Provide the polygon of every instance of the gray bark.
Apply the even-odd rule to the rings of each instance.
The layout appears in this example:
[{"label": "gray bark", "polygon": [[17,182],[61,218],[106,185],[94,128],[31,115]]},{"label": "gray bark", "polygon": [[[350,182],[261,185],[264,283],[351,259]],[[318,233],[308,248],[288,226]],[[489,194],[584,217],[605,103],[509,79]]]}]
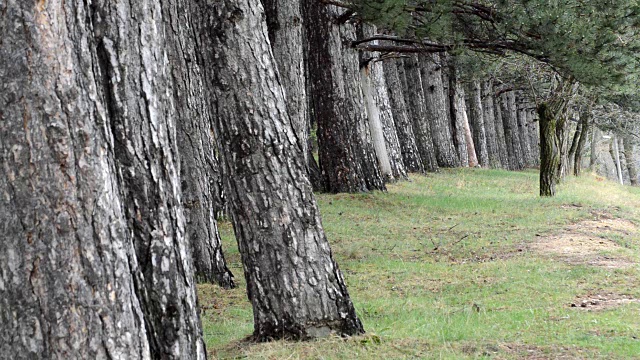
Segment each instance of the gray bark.
[{"label": "gray bark", "polygon": [[221,170],[216,152],[208,100],[206,92],[202,58],[198,48],[198,39],[193,35],[196,30],[189,25],[200,22],[198,7],[189,7],[191,3],[177,12],[175,17],[170,17],[165,25],[168,32],[177,32],[176,41],[171,43],[170,54],[181,54],[171,58],[175,65],[172,70],[173,92],[177,107],[181,110],[176,113],[177,137],[181,162],[180,173],[186,222],[186,230],[191,247],[196,279],[200,282],[216,283],[225,288],[231,288],[235,286],[232,273],[226,266],[216,219],[224,215],[224,197]]},{"label": "gray bark", "polygon": [[91,5],[76,1],[41,3],[9,1],[0,13],[0,28],[4,38],[0,46],[0,70],[4,84],[0,88],[0,174],[5,181],[0,182],[0,213],[2,218],[0,246],[0,358],[148,358],[205,359],[197,308],[192,266],[185,231],[176,136],[177,103],[171,90],[172,58],[176,34],[165,32],[164,22],[177,16],[178,1],[144,2],[129,4],[96,2]]},{"label": "gray bark", "polygon": [[482,91],[481,95],[482,101],[483,116],[485,132],[487,148],[487,154],[490,167],[495,168],[501,168],[502,164],[501,149],[498,142],[499,140],[496,124],[496,109],[495,109],[493,85],[491,81],[484,81],[482,84]]},{"label": "gray bark", "polygon": [[478,166],[478,161],[473,138],[467,115],[464,90],[460,84],[457,84],[457,88],[455,98],[455,102],[456,116],[459,117],[462,124],[462,131],[465,139],[464,142],[466,149],[466,156],[460,156],[467,162],[465,166],[474,167]]},{"label": "gray bark", "polygon": [[318,126],[319,158],[326,192],[355,192],[375,190],[385,190],[384,184],[372,145],[360,81],[359,62],[358,53],[349,46],[356,37],[354,24],[349,23],[339,24],[334,20],[344,11],[336,7],[314,2],[307,2],[308,9],[304,12],[309,44],[309,75],[311,82],[313,109]]},{"label": "gray bark", "polygon": [[631,186],[638,186],[638,178],[637,161],[635,160],[634,153],[635,147],[630,136],[625,136],[623,139],[623,149]]},{"label": "gray bark", "polygon": [[620,153],[618,144],[618,140],[617,136],[613,133],[610,145],[610,152],[615,164],[616,172],[616,177],[620,184],[624,185],[624,181],[622,173],[622,168],[620,158]]},{"label": "gray bark", "polygon": [[472,124],[474,144],[475,146],[476,152],[480,166],[487,169],[490,165],[488,152],[487,139],[485,129],[484,113],[482,101],[482,91],[480,81],[473,81],[470,85],[469,97],[470,119]]},{"label": "gray bark", "polygon": [[451,124],[453,132],[453,138],[460,164],[463,168],[469,166],[469,155],[466,137],[466,128],[469,126],[468,121],[468,116],[466,108],[465,95],[463,87],[458,81],[454,58],[448,58],[448,71],[443,72],[443,76],[446,72],[447,96],[449,111],[448,113],[451,120]]},{"label": "gray bark", "polygon": [[293,127],[305,159],[310,155],[307,142],[309,135],[309,125],[306,88],[303,41],[303,24],[301,4],[300,0],[261,0],[265,10],[268,32],[273,54],[276,61],[280,80],[286,94],[286,103]]},{"label": "gray bark", "polygon": [[525,164],[523,159],[518,124],[518,119],[515,95],[514,91],[507,91],[500,96],[500,103],[501,113],[508,156],[509,170],[524,170]]},{"label": "gray bark", "polygon": [[450,119],[447,112],[448,108],[442,78],[442,68],[443,64],[438,54],[429,54],[420,60],[420,69],[426,107],[426,116],[430,124],[431,135],[438,165],[438,166],[452,168],[460,166],[460,162],[454,145]]},{"label": "gray bark", "polygon": [[534,117],[534,112],[530,110],[527,113],[527,122],[529,138],[529,142],[531,147],[531,156],[532,166],[536,167],[540,165],[540,156],[539,125],[539,121]]},{"label": "gray bark", "polygon": [[398,140],[400,144],[403,162],[408,172],[420,173],[424,172],[424,167],[421,160],[414,133],[412,124],[408,114],[407,107],[403,90],[406,86],[406,82],[404,66],[401,60],[389,60],[383,62],[384,68],[384,72],[389,96],[391,101],[392,111],[395,123]]},{"label": "gray bark", "polygon": [[225,186],[228,191],[231,216],[243,263],[248,295],[253,307],[254,317],[254,338],[261,341],[281,338],[304,339],[326,336],[333,332],[343,335],[354,335],[364,331],[356,315],[341,274],[332,257],[330,248],[322,227],[319,213],[306,172],[306,166],[286,108],[284,92],[278,81],[263,19],[263,10],[258,0],[242,2],[228,0],[214,2],[206,13],[211,14],[208,23],[213,42],[207,49],[211,50],[213,100],[217,103],[216,126],[225,169]]},{"label": "gray bark", "polygon": [[526,100],[521,97],[517,97],[519,101],[517,105],[518,107],[517,117],[518,125],[518,132],[520,143],[520,149],[521,158],[520,160],[524,163],[524,167],[533,167],[532,151],[529,139],[530,137],[528,131],[527,122],[528,104]]},{"label": "gray bark", "polygon": [[420,67],[419,62],[416,56],[411,56],[405,59],[404,58],[406,87],[404,91],[408,112],[412,122],[416,141],[424,169],[429,172],[433,172],[438,171],[438,163],[436,157],[433,141],[431,134],[431,126],[428,119],[426,104],[424,96],[423,83],[421,79]]}]

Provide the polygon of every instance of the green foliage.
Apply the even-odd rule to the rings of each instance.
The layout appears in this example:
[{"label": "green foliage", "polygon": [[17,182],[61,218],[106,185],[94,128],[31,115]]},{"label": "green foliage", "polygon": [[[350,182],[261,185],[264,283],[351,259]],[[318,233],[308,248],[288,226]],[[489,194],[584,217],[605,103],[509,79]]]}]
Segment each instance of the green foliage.
[{"label": "green foliage", "polygon": [[[337,261],[344,274],[352,299],[368,333],[364,336],[349,339],[331,338],[311,342],[252,344],[241,341],[252,332],[251,306],[246,297],[241,279],[238,289],[225,291],[213,286],[200,286],[199,301],[206,310],[202,316],[207,347],[213,358],[403,359],[552,358],[627,359],[640,354],[640,325],[636,320],[640,305],[632,303],[594,312],[569,306],[579,295],[617,293],[640,298],[640,269],[633,267],[617,269],[570,263],[557,257],[533,252],[531,246],[581,220],[591,220],[599,214],[629,219],[637,223],[640,219],[640,189],[621,186],[589,176],[567,180],[557,198],[542,199],[537,196],[537,173],[494,170],[465,169],[449,170],[430,176],[413,176],[412,181],[389,186],[388,193],[318,195],[325,229]],[[621,242],[620,253],[596,254],[609,257],[625,256],[636,263],[640,257],[640,234],[631,231],[623,238],[607,235],[603,226],[601,241]],[[237,278],[241,278],[242,268],[230,225],[223,223],[221,229],[227,257]]]},{"label": "green foliage", "polygon": [[637,91],[640,47],[640,2],[636,0],[554,0],[550,1],[528,0],[473,1],[469,0],[424,0],[420,1],[398,0],[355,0],[348,2],[363,18],[398,34],[445,44],[453,50],[467,48],[475,51],[502,54],[513,52],[522,53],[548,64],[565,77],[586,85],[603,86],[616,93],[632,93]]}]

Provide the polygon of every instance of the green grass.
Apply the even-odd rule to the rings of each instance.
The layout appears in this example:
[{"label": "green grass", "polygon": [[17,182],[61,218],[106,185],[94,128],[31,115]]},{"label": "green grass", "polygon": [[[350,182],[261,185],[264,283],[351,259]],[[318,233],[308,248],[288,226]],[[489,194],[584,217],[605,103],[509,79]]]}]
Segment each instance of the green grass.
[{"label": "green grass", "polygon": [[[252,331],[252,311],[245,295],[241,264],[230,225],[222,222],[221,229],[227,258],[239,284],[239,289],[225,291],[215,286],[201,285],[199,289],[207,347],[211,358],[326,359],[393,359],[402,358],[451,359],[540,359],[561,357],[580,359],[623,359],[640,358],[640,304],[626,304],[597,311],[590,311],[569,306],[578,297],[599,294],[617,294],[640,298],[640,267],[636,266],[613,269],[566,262],[552,255],[534,252],[529,245],[582,220],[591,220],[602,214],[640,223],[640,189],[620,186],[593,176],[570,178],[561,186],[557,197],[544,199],[537,196],[537,173],[466,169],[446,171],[428,176],[412,176],[412,181],[391,185],[387,193],[318,195],[325,228],[335,256],[345,276],[352,299],[368,335],[347,339],[334,337],[310,342],[276,342],[264,344],[251,344],[243,341]],[[634,233],[629,235],[607,234],[602,235],[622,246],[612,255],[622,255],[638,264],[640,235]]]}]

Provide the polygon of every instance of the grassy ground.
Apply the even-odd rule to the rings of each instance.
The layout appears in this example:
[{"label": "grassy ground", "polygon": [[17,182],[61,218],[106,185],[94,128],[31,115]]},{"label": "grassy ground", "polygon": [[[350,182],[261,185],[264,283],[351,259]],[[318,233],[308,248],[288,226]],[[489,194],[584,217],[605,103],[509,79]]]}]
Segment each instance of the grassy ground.
[{"label": "grassy ground", "polygon": [[[620,186],[593,176],[569,179],[560,188],[557,198],[542,199],[537,196],[537,173],[466,169],[449,171],[427,176],[412,176],[412,181],[390,186],[388,193],[324,195],[318,196],[325,228],[335,256],[345,276],[352,299],[367,331],[367,335],[348,339],[332,338],[310,342],[277,342],[251,345],[242,340],[252,333],[252,311],[245,295],[241,264],[230,224],[221,224],[227,258],[239,284],[239,289],[227,291],[206,284],[199,288],[206,342],[211,358],[326,359],[396,359],[405,358],[462,359],[554,359],[619,359],[640,358],[640,303],[634,300],[640,298],[640,234],[633,224],[640,224],[640,189]],[[567,256],[551,239],[561,238],[573,243],[577,224],[629,220],[622,231],[609,225],[585,227],[584,235],[594,239],[595,249]]]}]

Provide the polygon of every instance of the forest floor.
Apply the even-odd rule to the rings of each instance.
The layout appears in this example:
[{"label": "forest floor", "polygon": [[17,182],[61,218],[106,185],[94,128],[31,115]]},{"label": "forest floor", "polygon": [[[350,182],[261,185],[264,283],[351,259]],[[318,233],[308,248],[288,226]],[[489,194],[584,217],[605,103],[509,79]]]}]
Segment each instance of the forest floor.
[{"label": "forest floor", "polygon": [[220,223],[227,259],[239,285],[237,289],[226,291],[211,285],[198,286],[206,341],[210,358],[294,359],[640,359],[640,188],[624,187],[592,175],[567,179],[554,198],[538,198],[537,171],[511,172],[496,170],[448,170],[426,176],[411,176],[412,181],[390,185],[387,193],[318,195],[325,229],[337,261],[344,274],[352,300],[367,331],[366,335],[345,339],[336,337],[308,342],[278,342],[255,344],[244,341],[252,333],[252,310],[246,298],[242,267],[230,224]]}]

